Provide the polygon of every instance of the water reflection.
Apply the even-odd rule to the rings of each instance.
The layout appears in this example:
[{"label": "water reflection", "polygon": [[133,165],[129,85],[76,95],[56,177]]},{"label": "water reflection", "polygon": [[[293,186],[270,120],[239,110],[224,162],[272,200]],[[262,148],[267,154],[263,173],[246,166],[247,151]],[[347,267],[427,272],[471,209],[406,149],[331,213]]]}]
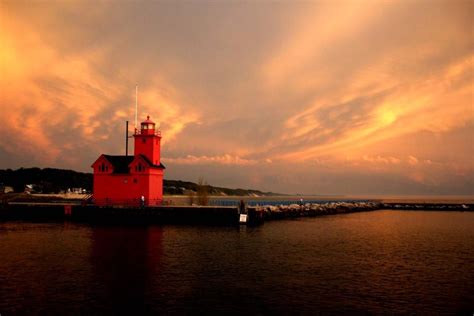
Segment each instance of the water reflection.
[{"label": "water reflection", "polygon": [[92,232],[91,241],[91,254],[90,258],[94,274],[95,285],[101,290],[94,289],[93,291],[100,294],[95,303],[103,308],[105,312],[122,313],[126,311],[132,311],[139,314],[150,312],[149,300],[150,294],[150,287],[155,269],[159,265],[162,254],[162,231],[160,227],[95,227]]},{"label": "water reflection", "polygon": [[1,315],[22,314],[129,314],[243,313],[259,314],[366,313],[382,314],[422,312],[435,314],[474,311],[474,232],[472,228],[474,213],[378,211],[290,221],[271,222],[259,227],[196,227],[170,226],[116,227],[67,224],[0,223],[0,311]]}]

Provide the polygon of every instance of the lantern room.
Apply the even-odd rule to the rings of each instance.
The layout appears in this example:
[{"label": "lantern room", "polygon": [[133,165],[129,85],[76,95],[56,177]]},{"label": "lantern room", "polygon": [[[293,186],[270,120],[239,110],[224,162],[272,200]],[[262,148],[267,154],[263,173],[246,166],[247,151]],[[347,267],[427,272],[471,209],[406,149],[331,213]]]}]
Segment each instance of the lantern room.
[{"label": "lantern room", "polygon": [[[147,116],[147,118],[145,121],[141,122],[141,128],[139,134],[144,135],[154,135],[155,133],[155,123],[152,121],[151,121],[149,116]],[[138,132],[137,130],[136,133]]]}]

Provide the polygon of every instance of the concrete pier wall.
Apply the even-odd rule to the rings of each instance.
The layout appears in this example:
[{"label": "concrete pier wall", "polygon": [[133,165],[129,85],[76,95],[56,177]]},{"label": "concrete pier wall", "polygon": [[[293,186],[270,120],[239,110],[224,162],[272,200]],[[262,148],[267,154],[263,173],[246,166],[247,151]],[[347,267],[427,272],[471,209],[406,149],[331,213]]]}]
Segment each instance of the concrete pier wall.
[{"label": "concrete pier wall", "polygon": [[131,223],[161,223],[194,224],[227,224],[238,223],[239,213],[237,207],[188,206],[170,206],[148,207],[140,208],[111,206],[105,207],[90,205],[51,204],[14,203],[0,209],[0,220],[63,220],[112,223],[116,222]]}]

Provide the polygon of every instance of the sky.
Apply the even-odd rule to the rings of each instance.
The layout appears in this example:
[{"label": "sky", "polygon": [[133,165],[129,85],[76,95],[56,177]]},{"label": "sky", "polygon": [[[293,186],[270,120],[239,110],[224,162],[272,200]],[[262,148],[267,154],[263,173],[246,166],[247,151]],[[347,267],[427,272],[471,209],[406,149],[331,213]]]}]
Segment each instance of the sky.
[{"label": "sky", "polygon": [[200,176],[212,185],[236,188],[250,188],[281,193],[379,195],[414,194],[474,194],[474,104],[473,99],[474,1],[462,0],[348,1],[81,1],[67,0],[20,1],[0,0],[0,169],[27,167],[50,167],[92,172],[91,165],[100,154],[124,155],[125,121],[129,120],[133,131],[135,108],[135,86],[138,85],[139,122],[149,115],[160,127],[162,134],[162,162],[167,167],[164,178],[197,181]]}]

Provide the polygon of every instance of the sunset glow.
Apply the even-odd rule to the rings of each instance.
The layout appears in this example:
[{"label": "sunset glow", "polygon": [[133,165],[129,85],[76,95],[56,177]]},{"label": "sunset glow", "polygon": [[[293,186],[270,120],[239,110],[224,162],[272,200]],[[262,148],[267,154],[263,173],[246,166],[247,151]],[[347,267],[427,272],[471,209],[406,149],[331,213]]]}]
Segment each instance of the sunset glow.
[{"label": "sunset glow", "polygon": [[135,85],[139,85],[139,120],[149,115],[159,124],[163,135],[162,160],[167,168],[166,178],[196,181],[201,175],[212,185],[250,188],[287,193],[324,194],[474,194],[474,82],[473,78],[474,38],[474,3],[470,1],[415,1],[385,2],[344,0],[337,2],[183,2],[102,2],[98,4],[87,1],[47,2],[1,1],[0,10],[0,169],[37,166],[63,168],[91,172],[89,166],[100,153],[123,154],[125,119],[133,130]]}]

